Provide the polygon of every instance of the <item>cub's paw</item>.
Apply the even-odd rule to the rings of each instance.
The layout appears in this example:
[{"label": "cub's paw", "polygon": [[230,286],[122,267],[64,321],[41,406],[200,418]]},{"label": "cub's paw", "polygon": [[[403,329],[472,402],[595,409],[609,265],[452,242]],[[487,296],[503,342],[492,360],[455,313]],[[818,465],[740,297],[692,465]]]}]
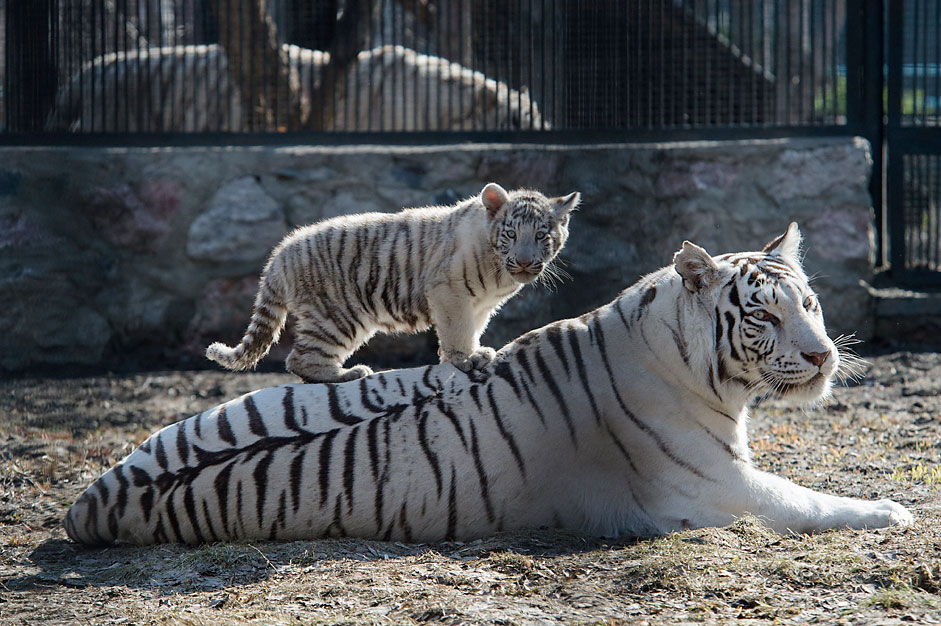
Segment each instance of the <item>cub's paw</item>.
[{"label": "cub's paw", "polygon": [[468,373],[476,369],[482,369],[491,363],[496,358],[496,351],[488,347],[481,347],[469,355],[462,352],[456,352],[452,353],[444,361],[449,362],[464,373]]},{"label": "cub's paw", "polygon": [[339,377],[340,382],[345,382],[359,379],[373,374],[374,372],[371,368],[365,365],[357,365],[348,369],[341,373]]}]

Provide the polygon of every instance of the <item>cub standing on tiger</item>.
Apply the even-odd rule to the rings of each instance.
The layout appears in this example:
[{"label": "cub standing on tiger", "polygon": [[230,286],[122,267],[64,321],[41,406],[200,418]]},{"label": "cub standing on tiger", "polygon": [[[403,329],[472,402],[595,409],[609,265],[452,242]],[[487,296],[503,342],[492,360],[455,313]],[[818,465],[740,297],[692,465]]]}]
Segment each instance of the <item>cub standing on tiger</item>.
[{"label": "cub standing on tiger", "polygon": [[253,367],[278,340],[289,311],[296,317],[294,346],[286,361],[287,369],[309,383],[351,381],[374,373],[364,364],[344,369],[343,363],[376,332],[418,332],[436,326],[440,359],[466,372],[486,366],[494,359],[495,351],[478,342],[492,315],[525,285],[541,277],[546,282],[561,272],[550,265],[567,240],[569,213],[579,204],[579,192],[551,199],[536,191],[521,189],[510,192],[491,182],[476,196],[453,205],[408,209],[395,213],[365,213],[337,217],[294,230],[274,249],[263,273],[250,324],[236,348],[213,342],[205,356],[229,369],[242,370]]}]

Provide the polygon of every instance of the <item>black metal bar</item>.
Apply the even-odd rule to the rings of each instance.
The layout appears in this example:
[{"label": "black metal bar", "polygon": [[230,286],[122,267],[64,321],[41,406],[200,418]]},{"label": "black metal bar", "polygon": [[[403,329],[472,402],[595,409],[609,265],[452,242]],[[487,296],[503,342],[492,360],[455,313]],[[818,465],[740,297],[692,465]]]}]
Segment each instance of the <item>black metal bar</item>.
[{"label": "black metal bar", "polygon": [[894,202],[904,201],[904,165],[901,150],[896,148],[904,130],[901,126],[902,108],[904,24],[904,0],[886,0],[888,12],[887,34],[888,38],[887,49],[887,135],[890,139],[886,146],[886,182],[885,189],[887,204],[889,253],[888,258],[893,276],[904,274],[905,264],[905,223],[904,204],[898,207]]}]

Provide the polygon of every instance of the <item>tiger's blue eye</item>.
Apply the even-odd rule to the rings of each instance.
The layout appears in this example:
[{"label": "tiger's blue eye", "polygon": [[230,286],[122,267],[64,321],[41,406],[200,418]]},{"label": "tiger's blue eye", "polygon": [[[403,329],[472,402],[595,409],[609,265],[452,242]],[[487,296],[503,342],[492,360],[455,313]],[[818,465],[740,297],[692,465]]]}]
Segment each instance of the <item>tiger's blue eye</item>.
[{"label": "tiger's blue eye", "polygon": [[515,239],[516,237],[516,232],[514,231],[506,231],[506,236],[510,239]]},{"label": "tiger's blue eye", "polygon": [[754,318],[760,321],[771,323],[772,325],[777,326],[780,322],[779,318],[765,310],[757,310],[750,313],[749,315]]},{"label": "tiger's blue eye", "polygon": [[535,236],[536,240],[541,240],[545,238],[546,237],[546,233],[541,231],[537,232]]}]

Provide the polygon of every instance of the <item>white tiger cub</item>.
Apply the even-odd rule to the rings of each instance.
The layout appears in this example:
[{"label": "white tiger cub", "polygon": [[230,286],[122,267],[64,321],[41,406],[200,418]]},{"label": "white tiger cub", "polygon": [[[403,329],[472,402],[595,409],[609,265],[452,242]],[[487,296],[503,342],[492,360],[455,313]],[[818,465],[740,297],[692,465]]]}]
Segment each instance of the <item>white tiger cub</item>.
[{"label": "white tiger cub", "polygon": [[494,349],[480,346],[479,339],[492,315],[505,301],[546,272],[567,239],[569,214],[581,200],[578,192],[552,199],[526,188],[509,192],[491,182],[478,195],[452,206],[408,209],[395,213],[368,213],[337,217],[295,230],[274,249],[262,276],[251,321],[242,340],[234,349],[218,342],[208,346],[206,357],[228,368],[242,370],[254,366],[278,339],[289,311],[297,318],[293,348],[286,361],[287,369],[309,383],[350,381],[373,373],[365,364],[344,369],[344,361],[376,332],[418,332],[434,324],[439,340],[441,362],[450,362],[463,371],[483,367],[495,357]]},{"label": "white tiger cub", "polygon": [[86,544],[316,538],[326,536],[351,536],[423,542],[486,536],[498,531],[549,526],[598,535],[652,535],[696,527],[723,525],[750,511],[779,532],[809,532],[841,527],[868,528],[911,524],[913,516],[892,500],[867,501],[818,493],[752,466],[747,438],[747,402],[757,395],[775,393],[799,402],[819,402],[842,364],[839,350],[826,335],[819,303],[798,261],[799,233],[795,224],[762,251],[714,256],[687,241],[670,265],[646,277],[600,309],[532,331],[506,346],[486,370],[466,377],[447,364],[378,374],[341,385],[291,385],[259,390],[161,430],[89,487],[68,512],[64,525],[71,539]]}]

